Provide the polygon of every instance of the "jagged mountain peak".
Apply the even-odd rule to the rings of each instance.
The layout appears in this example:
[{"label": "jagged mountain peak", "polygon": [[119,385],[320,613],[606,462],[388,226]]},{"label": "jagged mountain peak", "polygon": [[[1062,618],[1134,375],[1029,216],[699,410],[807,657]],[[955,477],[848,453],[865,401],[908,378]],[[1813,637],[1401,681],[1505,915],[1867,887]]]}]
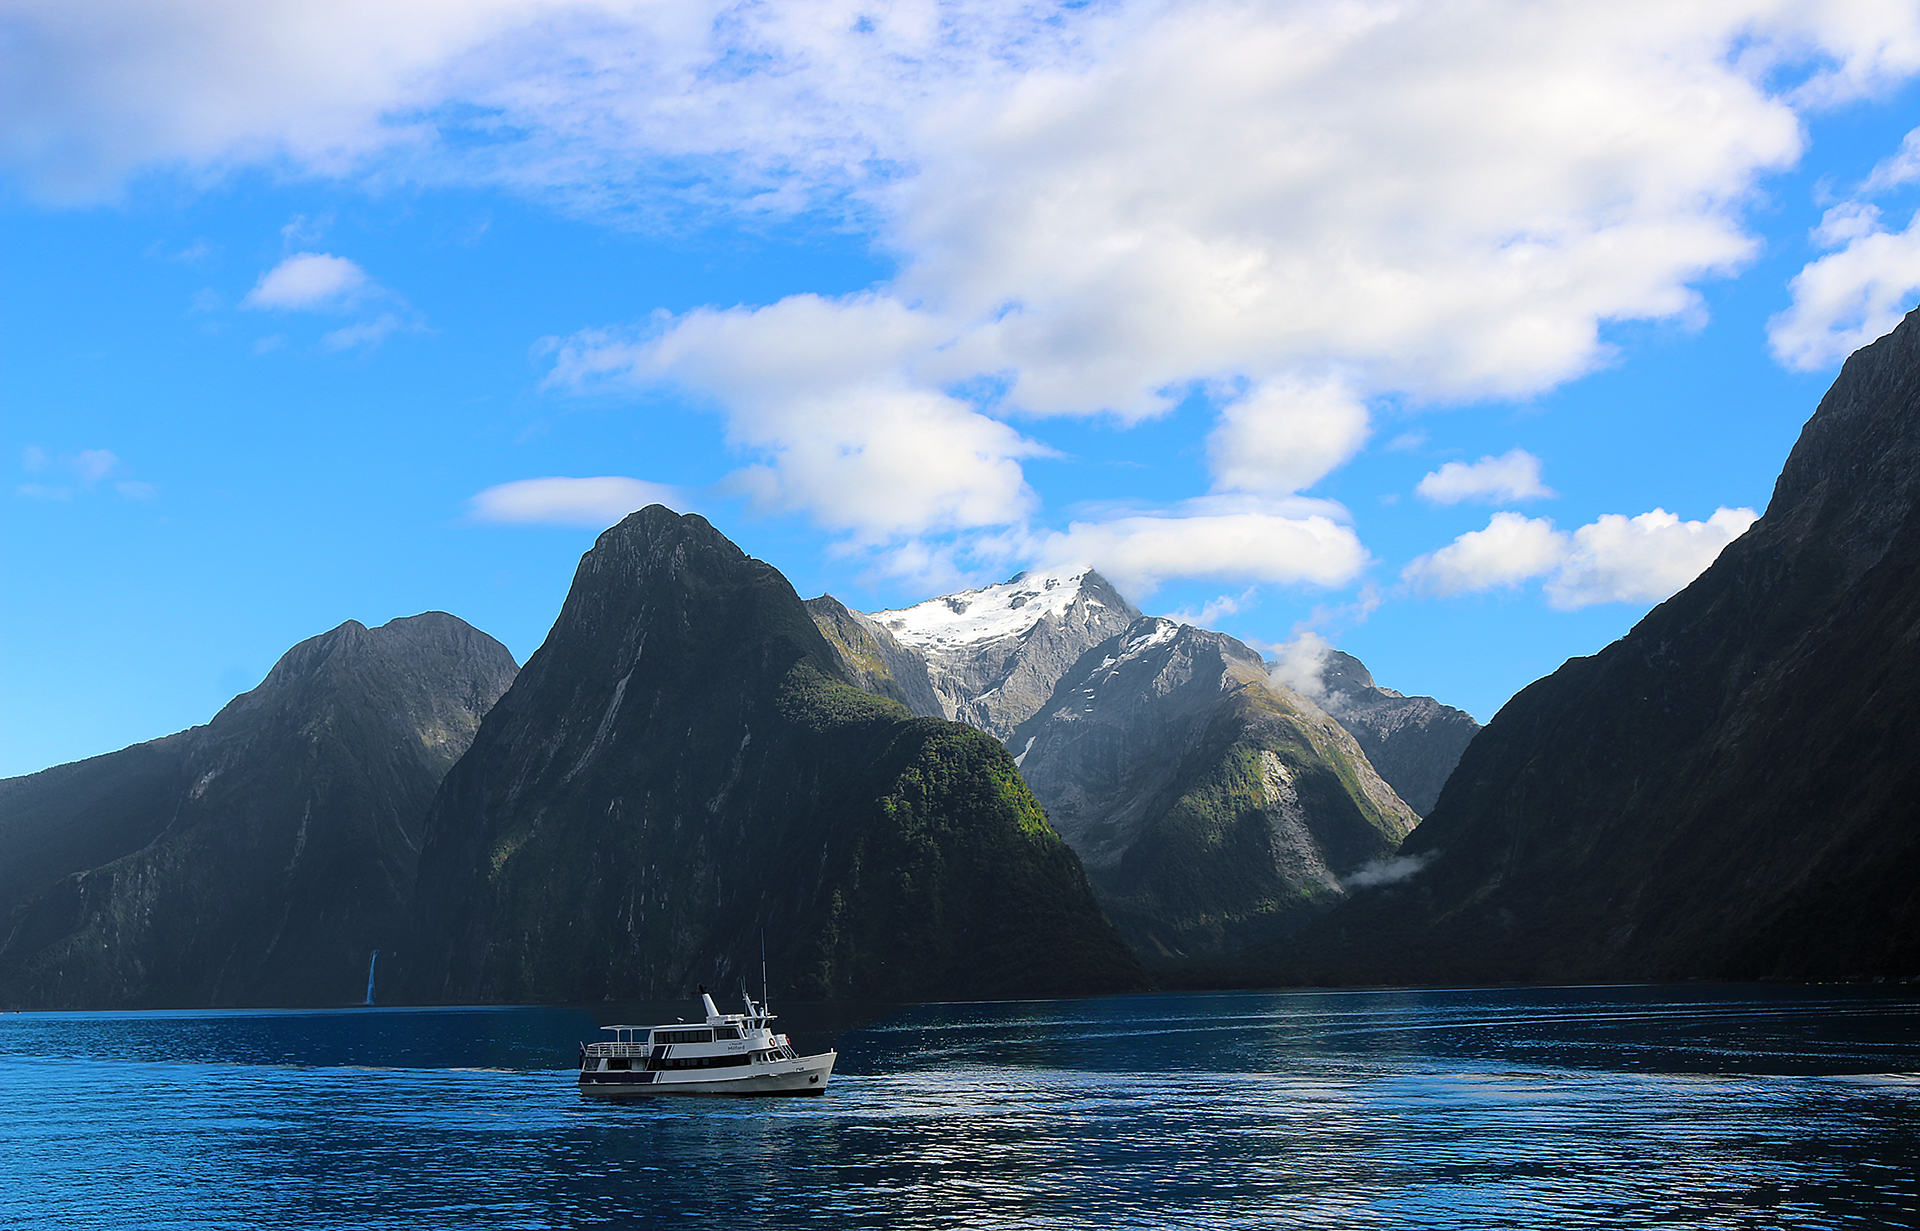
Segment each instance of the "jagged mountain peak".
[{"label": "jagged mountain peak", "polygon": [[603,535],[581,562],[559,620],[445,781],[426,818],[415,896],[416,941],[398,976],[426,999],[583,999],[687,992],[698,982],[721,982],[763,947],[788,988],[810,995],[941,996],[1127,986],[1138,970],[1100,914],[1072,853],[1048,826],[1002,747],[977,731],[923,717],[860,690],[899,680],[863,620],[827,597],[806,606],[778,570],[741,552],[705,522],[651,506]]},{"label": "jagged mountain peak", "polygon": [[931,598],[913,606],[874,613],[873,617],[901,642],[924,652],[976,645],[1026,633],[1048,616],[1060,620],[1078,603],[1111,609],[1131,621],[1141,614],[1093,568],[1083,567],[1074,569],[1025,571],[994,585]]},{"label": "jagged mountain peak", "polygon": [[1093,568],[1026,571],[995,585],[932,598],[914,606],[875,613],[871,620],[903,647],[922,658],[944,716],[962,721],[1003,740],[1044,704],[1060,677],[1087,649],[1126,629],[1141,613]]}]

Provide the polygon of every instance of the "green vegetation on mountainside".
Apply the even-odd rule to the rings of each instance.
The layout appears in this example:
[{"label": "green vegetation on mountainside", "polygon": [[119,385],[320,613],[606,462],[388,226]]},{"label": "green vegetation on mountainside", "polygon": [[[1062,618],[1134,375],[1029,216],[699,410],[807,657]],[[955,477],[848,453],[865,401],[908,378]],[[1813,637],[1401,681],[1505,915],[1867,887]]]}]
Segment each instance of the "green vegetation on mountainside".
[{"label": "green vegetation on mountainside", "polygon": [[1142,974],[1100,912],[1071,851],[1051,832],[1004,749],[989,737],[941,719],[912,719],[901,705],[851,686],[832,647],[780,573],[745,555],[705,522],[653,506],[608,531],[585,557],[557,624],[446,781],[429,817],[416,901],[417,951],[406,963],[409,990],[423,1000],[571,1001],[687,994],[698,982],[721,988],[758,963],[763,936],[776,991],[786,995],[924,998],[1109,990],[1140,985]]}]

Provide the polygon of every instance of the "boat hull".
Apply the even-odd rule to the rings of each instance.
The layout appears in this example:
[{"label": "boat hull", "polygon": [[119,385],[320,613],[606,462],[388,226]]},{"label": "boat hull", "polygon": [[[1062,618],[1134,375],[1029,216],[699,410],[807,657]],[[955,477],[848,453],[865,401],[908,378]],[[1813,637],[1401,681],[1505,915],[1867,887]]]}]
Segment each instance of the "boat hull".
[{"label": "boat hull", "polygon": [[602,1099],[631,1099],[670,1096],[704,1096],[765,1097],[821,1095],[825,1092],[838,1053],[831,1051],[820,1055],[753,1066],[719,1076],[697,1070],[581,1072],[579,1087],[581,1096]]}]

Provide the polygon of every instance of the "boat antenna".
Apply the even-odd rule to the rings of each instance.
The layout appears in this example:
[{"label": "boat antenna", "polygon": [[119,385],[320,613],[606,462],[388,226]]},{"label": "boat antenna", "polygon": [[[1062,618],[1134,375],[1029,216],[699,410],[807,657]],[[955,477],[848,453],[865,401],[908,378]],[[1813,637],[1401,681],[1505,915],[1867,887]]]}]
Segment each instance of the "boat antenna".
[{"label": "boat antenna", "polygon": [[761,937],[761,958],[763,981],[763,991],[761,1004],[763,1015],[767,1007],[768,990],[767,983],[767,971],[765,947],[765,932],[763,927]]}]

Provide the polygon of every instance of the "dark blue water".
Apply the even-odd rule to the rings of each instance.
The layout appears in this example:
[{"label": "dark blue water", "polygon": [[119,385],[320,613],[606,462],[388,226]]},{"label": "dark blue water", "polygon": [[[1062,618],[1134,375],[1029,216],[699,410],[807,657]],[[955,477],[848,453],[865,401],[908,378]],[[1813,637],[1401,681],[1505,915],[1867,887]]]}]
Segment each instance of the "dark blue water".
[{"label": "dark blue water", "polygon": [[[580,1100],[571,1069],[577,1040],[596,1035],[588,1012],[545,1009],[7,1015],[0,1018],[0,1227],[527,1228],[680,1225],[732,1227],[1908,1227],[1920,1225],[1920,1000],[1860,991],[1658,988],[1500,991],[1233,993],[914,1007],[856,1026],[858,1006],[792,1007],[783,1022],[803,1047],[836,1043],[842,1060],[824,1099],[692,1100],[613,1106]],[[692,1006],[622,1006],[615,1019],[670,1020]]]}]

